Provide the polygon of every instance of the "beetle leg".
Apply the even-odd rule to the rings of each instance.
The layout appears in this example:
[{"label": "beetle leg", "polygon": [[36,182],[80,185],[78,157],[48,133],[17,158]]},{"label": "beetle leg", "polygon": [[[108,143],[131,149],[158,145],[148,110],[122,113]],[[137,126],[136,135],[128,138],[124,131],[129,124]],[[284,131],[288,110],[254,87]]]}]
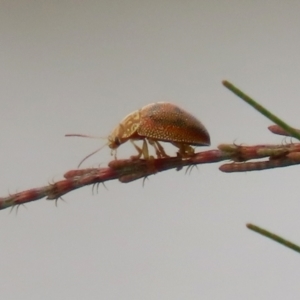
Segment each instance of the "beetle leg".
[{"label": "beetle leg", "polygon": [[154,157],[151,155],[149,155],[148,145],[147,143],[147,139],[144,139],[143,142],[143,149],[142,147],[143,151],[143,154],[145,159],[150,159],[148,160],[152,159],[153,161]]},{"label": "beetle leg", "polygon": [[142,155],[145,159],[149,159],[149,155],[148,146],[146,141],[144,138],[143,143],[143,144],[142,148],[141,148],[135,144],[133,140],[130,140],[130,141],[138,152],[138,155],[134,156],[131,157],[134,159],[138,159],[142,157]]},{"label": "beetle leg", "polygon": [[158,150],[162,156],[163,157],[169,157],[169,155],[167,155],[162,145],[157,141],[154,142],[158,149]]},{"label": "beetle leg", "polygon": [[142,149],[138,146],[135,144],[133,140],[130,140],[130,141],[138,152],[138,155],[132,156],[130,157],[134,159],[139,159],[142,155]]},{"label": "beetle leg", "polygon": [[117,159],[117,150],[115,149],[111,149],[111,155],[113,155],[115,160]]},{"label": "beetle leg", "polygon": [[159,158],[170,157],[165,153],[164,149],[161,144],[157,141],[151,140],[153,139],[148,139],[149,144],[153,146],[155,149],[157,157]]},{"label": "beetle leg", "polygon": [[184,157],[188,157],[193,155],[195,152],[194,148],[187,144],[179,143],[173,142],[175,143],[171,143],[175,146],[179,148],[179,151],[177,152],[178,156]]},{"label": "beetle leg", "polygon": [[146,140],[146,139],[143,140],[142,153],[145,159],[149,159],[149,153],[148,146]]}]

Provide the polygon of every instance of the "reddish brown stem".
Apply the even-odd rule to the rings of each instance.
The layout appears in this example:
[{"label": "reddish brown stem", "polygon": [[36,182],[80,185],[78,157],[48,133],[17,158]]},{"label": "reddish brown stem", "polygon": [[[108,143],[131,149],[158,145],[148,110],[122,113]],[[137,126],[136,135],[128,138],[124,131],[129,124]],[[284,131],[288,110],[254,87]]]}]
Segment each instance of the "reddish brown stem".
[{"label": "reddish brown stem", "polygon": [[[273,133],[279,135],[288,136],[292,136],[283,129],[280,126],[276,125],[272,125],[267,128]],[[300,133],[300,130],[298,129],[292,128],[296,131]]]},{"label": "reddish brown stem", "polygon": [[[279,145],[266,145],[244,146],[232,144],[220,144],[217,150],[210,150],[197,153],[187,158],[179,157],[181,156],[151,159],[132,159],[114,160],[109,163],[107,167],[101,168],[91,168],[76,170],[71,170],[65,173],[65,179],[46,186],[17,193],[0,199],[0,209],[22,204],[37,200],[42,198],[51,199],[57,199],[69,192],[87,185],[92,185],[102,183],[106,181],[117,179],[121,182],[126,183],[164,171],[171,169],[181,170],[185,166],[190,167],[198,164],[209,163],[214,163],[226,160],[230,160],[234,162],[221,165],[220,170],[224,172],[241,172],[283,167],[291,165],[300,164],[300,143],[295,144]],[[262,161],[247,161],[261,158],[268,158],[268,160]]]}]

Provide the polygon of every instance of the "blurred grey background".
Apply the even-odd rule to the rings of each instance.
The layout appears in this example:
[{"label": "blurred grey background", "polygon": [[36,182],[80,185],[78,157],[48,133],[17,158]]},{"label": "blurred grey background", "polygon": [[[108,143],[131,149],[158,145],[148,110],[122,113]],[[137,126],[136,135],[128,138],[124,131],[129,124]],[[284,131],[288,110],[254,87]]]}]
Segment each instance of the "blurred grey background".
[{"label": "blurred grey background", "polygon": [[[266,129],[271,123],[223,87],[221,81],[226,78],[294,126],[299,128],[300,62],[300,3],[296,1],[93,1],[2,1],[0,5],[0,86],[1,196],[44,185],[61,179],[64,172],[76,167],[80,160],[106,141],[63,137],[67,133],[81,133],[106,137],[125,115],[151,102],[171,101],[191,112],[205,124],[211,135],[211,150],[221,143],[253,144],[290,142],[272,134]],[[149,177],[143,188],[142,180],[126,184],[113,181],[99,187],[98,193],[87,187],[65,195],[56,208],[54,201],[40,200],[19,208],[17,215],[6,210],[1,211],[0,286],[2,299],[283,299],[299,299],[300,260],[298,254],[246,229],[245,224],[250,221],[300,244],[300,218],[299,167],[226,175],[218,170],[219,164],[201,165],[189,174],[173,170]],[[112,158],[106,148],[85,162],[83,167],[105,166]],[[123,145],[117,155],[125,158],[135,153],[132,145]],[[169,154],[175,154],[175,147],[167,147]]]}]

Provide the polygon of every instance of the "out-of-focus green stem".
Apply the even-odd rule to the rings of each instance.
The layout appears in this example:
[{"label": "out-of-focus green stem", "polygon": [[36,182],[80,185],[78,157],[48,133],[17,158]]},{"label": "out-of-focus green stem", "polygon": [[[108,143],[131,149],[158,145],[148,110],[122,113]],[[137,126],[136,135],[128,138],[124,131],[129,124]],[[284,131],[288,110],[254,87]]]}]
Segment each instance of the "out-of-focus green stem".
[{"label": "out-of-focus green stem", "polygon": [[255,225],[251,224],[246,224],[247,228],[258,233],[275,241],[299,253],[300,253],[300,247],[297,245],[277,235],[270,232]]},{"label": "out-of-focus green stem", "polygon": [[283,129],[293,137],[298,139],[299,141],[300,139],[300,133],[296,130],[290,126],[268,110],[254,100],[250,97],[237,88],[232,84],[225,80],[221,83],[227,88],[235,94],[246,102],[251,106],[262,114]]}]

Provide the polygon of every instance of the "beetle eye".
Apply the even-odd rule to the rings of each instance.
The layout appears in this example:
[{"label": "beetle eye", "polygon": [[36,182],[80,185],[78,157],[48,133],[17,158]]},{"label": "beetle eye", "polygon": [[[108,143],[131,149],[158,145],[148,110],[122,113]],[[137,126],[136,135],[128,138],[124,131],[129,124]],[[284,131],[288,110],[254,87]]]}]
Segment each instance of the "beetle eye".
[{"label": "beetle eye", "polygon": [[114,143],[116,146],[120,146],[121,144],[120,139],[117,137],[115,137]]},{"label": "beetle eye", "polygon": [[114,149],[118,148],[121,144],[120,140],[116,137],[115,138],[111,138],[109,141],[109,142],[108,146],[112,149]]}]

